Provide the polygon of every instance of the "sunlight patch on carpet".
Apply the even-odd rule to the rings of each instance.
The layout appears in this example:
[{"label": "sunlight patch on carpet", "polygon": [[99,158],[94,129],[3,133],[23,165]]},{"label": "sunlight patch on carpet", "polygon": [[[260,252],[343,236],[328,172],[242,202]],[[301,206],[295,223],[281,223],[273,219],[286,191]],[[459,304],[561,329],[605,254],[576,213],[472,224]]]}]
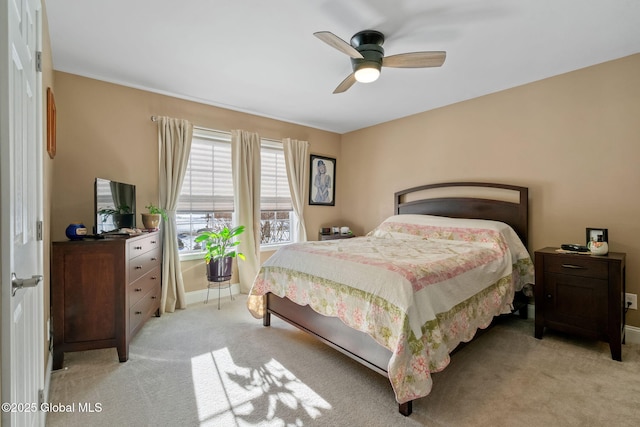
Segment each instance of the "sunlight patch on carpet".
[{"label": "sunlight patch on carpet", "polygon": [[191,359],[192,376],[199,419],[203,425],[241,424],[245,417],[253,419],[259,418],[274,424],[301,425],[303,419],[317,419],[322,415],[322,411],[332,409],[330,404],[276,360],[272,359],[259,368],[236,366],[228,349],[225,348],[196,356]]}]

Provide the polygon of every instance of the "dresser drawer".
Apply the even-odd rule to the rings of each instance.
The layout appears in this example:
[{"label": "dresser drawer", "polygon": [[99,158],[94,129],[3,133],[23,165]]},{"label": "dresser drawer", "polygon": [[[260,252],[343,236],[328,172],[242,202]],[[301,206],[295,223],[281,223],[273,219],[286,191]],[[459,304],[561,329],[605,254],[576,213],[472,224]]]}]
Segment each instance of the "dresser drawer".
[{"label": "dresser drawer", "polygon": [[602,262],[588,255],[584,255],[562,256],[558,255],[556,256],[545,256],[544,261],[544,268],[546,272],[594,278],[599,279],[608,279],[608,262]]},{"label": "dresser drawer", "polygon": [[131,260],[138,256],[150,251],[160,248],[160,240],[158,235],[154,233],[154,235],[143,238],[136,239],[133,241],[128,242],[129,248],[129,259]]},{"label": "dresser drawer", "polygon": [[156,267],[160,265],[161,261],[160,257],[161,253],[160,248],[149,252],[147,252],[130,260],[129,265],[129,283],[132,283]]},{"label": "dresser drawer", "polygon": [[134,305],[144,296],[156,286],[160,286],[160,281],[161,275],[160,266],[158,265],[146,274],[128,286],[129,300],[129,307]]},{"label": "dresser drawer", "polygon": [[142,324],[158,310],[160,298],[160,287],[159,284],[145,295],[134,305],[133,304],[129,310],[129,332],[133,335]]}]

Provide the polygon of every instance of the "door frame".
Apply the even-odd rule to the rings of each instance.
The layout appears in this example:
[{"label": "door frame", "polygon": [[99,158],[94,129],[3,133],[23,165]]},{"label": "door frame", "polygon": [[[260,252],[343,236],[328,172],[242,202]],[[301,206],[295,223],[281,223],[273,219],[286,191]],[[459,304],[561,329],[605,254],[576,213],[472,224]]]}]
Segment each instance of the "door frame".
[{"label": "door frame", "polygon": [[[1,402],[36,404],[38,412],[33,422],[39,425],[45,425],[46,412],[39,411],[39,403],[46,402],[48,391],[45,382],[45,376],[49,378],[50,368],[44,367],[46,331],[44,319],[44,283],[48,283],[48,271],[45,272],[44,259],[44,166],[43,127],[44,119],[43,108],[42,73],[39,69],[35,74],[33,102],[35,110],[33,126],[30,126],[35,138],[35,149],[26,157],[29,165],[28,172],[36,174],[35,185],[38,195],[34,209],[36,220],[40,225],[36,242],[36,270],[32,274],[47,275],[47,280],[29,291],[36,292],[37,308],[35,329],[36,357],[32,367],[40,396],[37,402],[10,402],[16,398],[12,395],[12,373],[16,363],[10,355],[12,339],[10,332],[13,326],[12,300],[12,237],[0,234],[0,304],[2,308],[0,334],[2,349],[0,356],[0,367],[1,377],[0,398]],[[4,39],[0,46],[0,92],[3,98],[0,102],[0,141],[2,156],[10,156],[11,121],[14,116],[9,98],[11,83],[10,65],[12,61],[12,50],[8,41],[10,37],[9,18],[13,10],[11,0],[3,1],[0,7],[0,30]],[[35,39],[31,45],[38,52],[42,52],[43,24],[43,8],[41,0],[28,0],[32,7],[32,16],[35,27]],[[11,230],[11,208],[6,206],[12,201],[3,199],[0,211],[0,221],[2,221],[2,230]],[[0,166],[0,184],[4,195],[10,194],[10,171],[4,170]],[[10,412],[2,411],[0,424],[12,425],[16,424],[16,417]],[[34,68],[36,60],[32,59]],[[31,225],[36,228],[36,224]]]}]

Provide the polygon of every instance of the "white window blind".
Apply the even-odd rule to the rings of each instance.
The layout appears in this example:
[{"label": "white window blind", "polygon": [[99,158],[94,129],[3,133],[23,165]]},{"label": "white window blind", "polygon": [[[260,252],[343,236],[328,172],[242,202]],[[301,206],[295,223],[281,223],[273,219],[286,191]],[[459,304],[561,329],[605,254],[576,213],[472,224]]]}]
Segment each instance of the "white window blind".
[{"label": "white window blind", "polygon": [[178,211],[200,213],[215,212],[229,212],[234,210],[233,185],[232,179],[230,135],[222,132],[198,129],[194,129],[190,157],[177,208]]},{"label": "white window blind", "polygon": [[291,197],[288,183],[283,149],[280,143],[269,141],[263,139],[261,151],[261,211],[292,211]]},{"label": "white window blind", "polygon": [[[176,219],[178,232],[178,245],[182,254],[199,253],[202,249],[199,243],[195,243],[195,237],[205,230],[217,230],[224,226],[231,226],[234,206],[231,147],[231,135],[225,132],[196,128],[193,135],[190,156],[178,203]],[[261,193],[260,244],[267,245],[292,242],[292,222],[294,218],[284,159],[284,151],[279,141],[261,139]]]}]

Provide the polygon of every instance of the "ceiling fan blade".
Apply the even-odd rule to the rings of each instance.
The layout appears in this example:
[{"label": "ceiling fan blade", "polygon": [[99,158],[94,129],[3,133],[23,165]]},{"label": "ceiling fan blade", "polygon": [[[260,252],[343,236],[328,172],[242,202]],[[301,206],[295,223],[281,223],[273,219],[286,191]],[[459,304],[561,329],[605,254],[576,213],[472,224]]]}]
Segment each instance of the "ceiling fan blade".
[{"label": "ceiling fan blade", "polygon": [[358,58],[362,59],[363,57],[361,53],[348,43],[342,39],[330,32],[326,31],[322,31],[313,33],[316,37],[323,41],[332,47],[344,53],[353,58]]},{"label": "ceiling fan blade", "polygon": [[399,54],[386,57],[383,58],[382,66],[400,68],[414,68],[437,67],[442,66],[446,57],[446,52],[442,51],[430,51],[428,52],[418,52]]},{"label": "ceiling fan blade", "polygon": [[341,93],[344,92],[349,89],[352,85],[356,83],[355,74],[356,73],[352,73],[344,79],[336,88],[333,92],[333,94]]}]

